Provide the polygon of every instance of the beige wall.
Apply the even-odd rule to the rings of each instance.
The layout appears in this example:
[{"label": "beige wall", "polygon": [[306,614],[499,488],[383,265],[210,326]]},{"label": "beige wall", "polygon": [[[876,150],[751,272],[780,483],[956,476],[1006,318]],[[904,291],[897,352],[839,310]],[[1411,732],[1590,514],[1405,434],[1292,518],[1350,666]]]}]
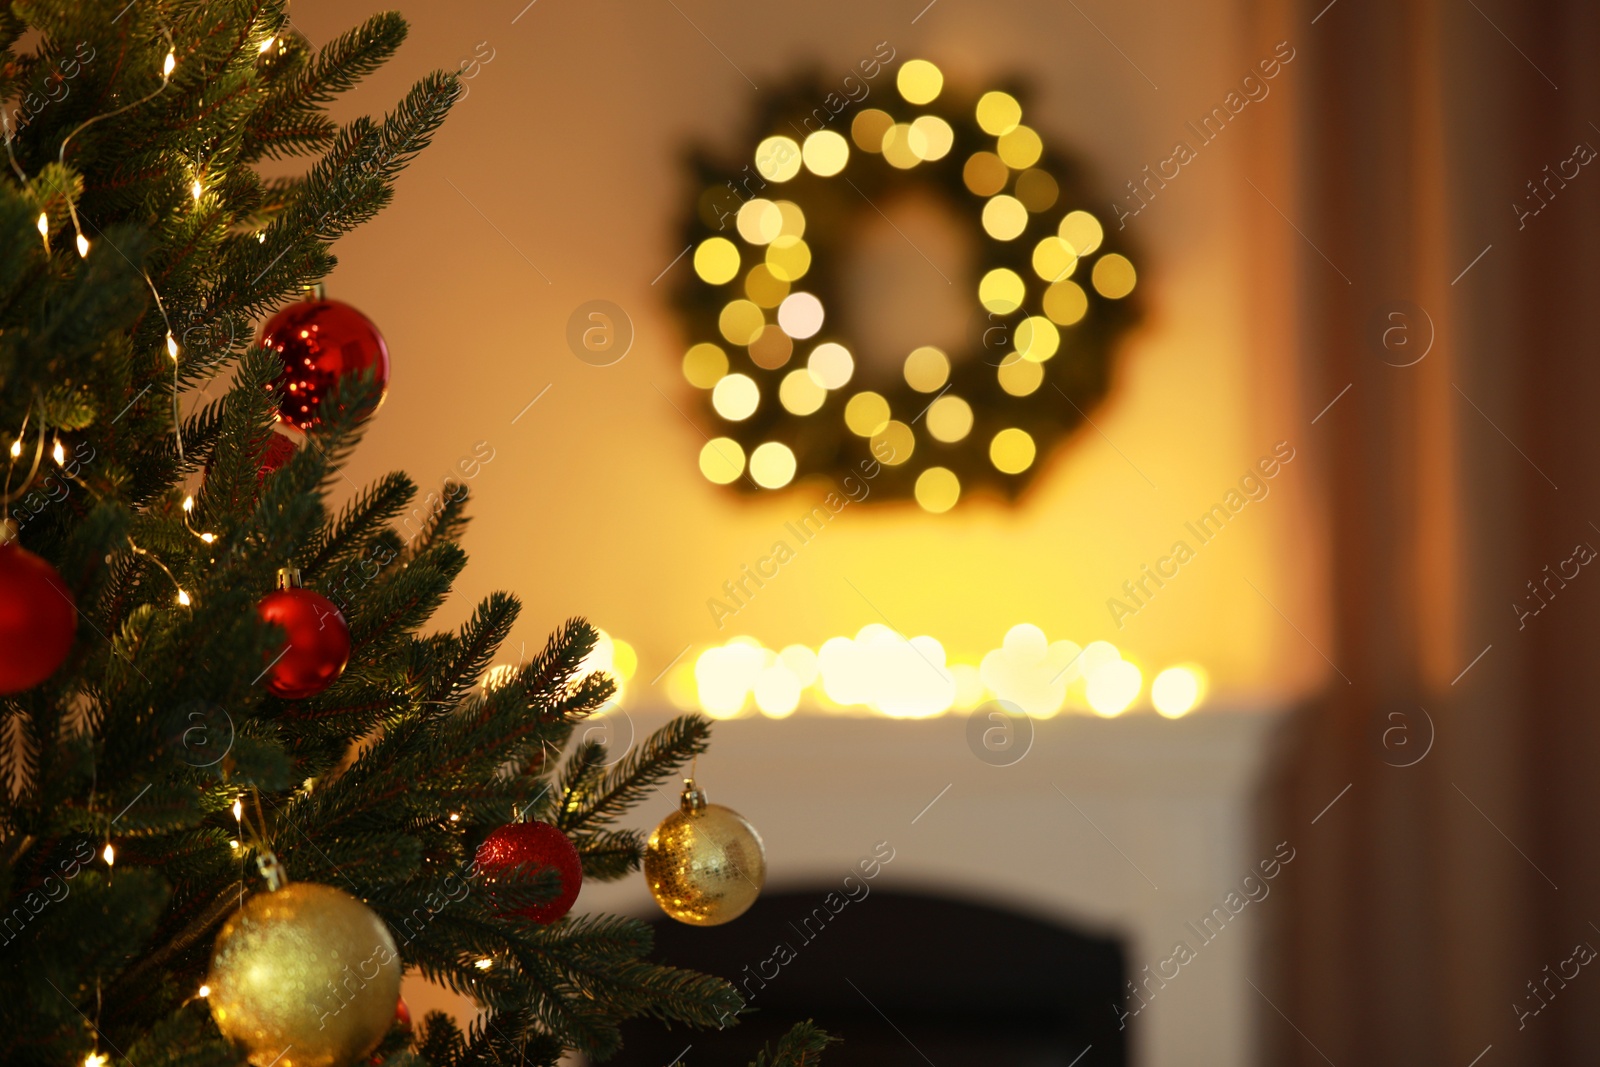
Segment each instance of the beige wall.
[{"label": "beige wall", "polygon": [[[527,605],[515,640],[539,645],[554,622],[578,612],[638,647],[645,681],[683,649],[749,632],[771,647],[822,640],[886,618],[903,632],[937,636],[953,659],[981,656],[1016,622],[1038,623],[1053,640],[1109,638],[1148,668],[1195,659],[1225,693],[1268,700],[1307,690],[1329,670],[1295,628],[1320,645],[1324,614],[1312,500],[1319,427],[1307,422],[1328,398],[1294,399],[1287,256],[1300,239],[1264,196],[1294,217],[1279,177],[1300,67],[1286,65],[1266,99],[1252,104],[1134,221],[1149,318],[1126,348],[1116,391],[1089,428],[1048,459],[1034,490],[1017,506],[975,500],[942,517],[905,505],[850,508],[719,634],[705,602],[823,494],[803,486],[755,501],[710,486],[695,467],[702,437],[672,406],[695,410],[676,365],[685,341],[653,279],[673,258],[689,189],[677,162],[688,141],[729,144],[759,95],[733,65],[764,87],[808,60],[841,74],[886,39],[903,58],[930,57],[958,81],[1023,75],[1037,87],[1028,116],[1050,142],[1068,144],[1097,165],[1108,194],[1158,160],[1272,48],[1247,10],[1222,0],[1183,5],[940,0],[911,23],[924,2],[752,4],[705,0],[634,4],[537,0],[512,24],[519,2],[411,3],[412,37],[394,62],[341,105],[342,114],[382,113],[418,73],[495,50],[436,143],[402,178],[392,208],[342,244],[330,293],[363,307],[387,334],[394,364],[390,395],[349,471],[358,482],[399,466],[431,488],[482,440],[495,454],[473,481],[475,523],[465,542],[473,561],[438,621],[454,625],[487,590],[509,588]],[[1281,439],[1297,448],[1297,460],[1119,634],[1105,603]],[[610,368],[589,367],[567,352],[563,331],[572,309],[597,297],[627,308],[638,334],[630,355]],[[297,5],[295,24],[319,45],[373,8],[367,0]],[[512,426],[512,418],[548,384],[550,390]]]}]

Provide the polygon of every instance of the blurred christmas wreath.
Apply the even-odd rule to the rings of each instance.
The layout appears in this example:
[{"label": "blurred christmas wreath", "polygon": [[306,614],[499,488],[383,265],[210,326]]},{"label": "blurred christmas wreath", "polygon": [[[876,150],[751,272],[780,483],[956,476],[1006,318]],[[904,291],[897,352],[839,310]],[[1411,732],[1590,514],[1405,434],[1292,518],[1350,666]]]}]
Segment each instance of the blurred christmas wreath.
[{"label": "blurred christmas wreath", "polygon": [[[693,159],[698,200],[685,229],[693,267],[675,293],[688,335],[682,373],[704,396],[710,427],[699,465],[708,480],[750,491],[775,490],[807,477],[871,479],[876,499],[915,498],[926,511],[946,512],[969,490],[990,486],[1011,499],[1021,492],[1053,444],[1077,427],[1107,392],[1115,342],[1136,320],[1134,266],[1125,249],[1091,212],[1083,165],[1047,149],[1013,93],[995,90],[970,99],[948,90],[936,65],[916,58],[899,67],[893,99],[843,98],[812,77],[764,96],[752,161],[734,169],[702,154]],[[920,200],[966,230],[967,263],[934,260],[895,223],[893,215]],[[868,230],[886,225],[916,258],[906,269],[863,270],[857,248]],[[901,311],[862,295],[924,268],[932,290]],[[938,332],[943,344],[902,342]],[[871,328],[887,316],[892,330]]]}]

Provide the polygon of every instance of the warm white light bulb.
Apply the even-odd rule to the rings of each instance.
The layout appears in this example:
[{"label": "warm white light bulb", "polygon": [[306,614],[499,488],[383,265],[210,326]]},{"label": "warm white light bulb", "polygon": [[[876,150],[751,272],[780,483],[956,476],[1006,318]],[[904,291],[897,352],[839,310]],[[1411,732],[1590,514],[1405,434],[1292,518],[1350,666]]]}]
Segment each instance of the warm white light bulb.
[{"label": "warm white light bulb", "polygon": [[177,597],[177,601],[180,605],[185,606],[191,605],[192,601],[189,595],[185,590],[179,589]]},{"label": "warm white light bulb", "polygon": [[264,41],[259,47],[259,53],[263,54],[270,50],[277,41],[275,36]]},{"label": "warm white light bulb", "polygon": [[236,839],[230,841],[230,848],[237,850],[240,846],[240,842]]},{"label": "warm white light bulb", "polygon": [[202,197],[204,190],[202,183],[197,177],[192,183],[191,188],[191,193],[194,200],[197,201]]},{"label": "warm white light bulb", "polygon": [[90,243],[86,237],[80,233],[76,238],[76,246],[81,258],[86,258],[90,247]]},{"label": "warm white light bulb", "polygon": [[186,512],[192,511],[195,503],[194,498],[192,496],[186,496],[182,505],[182,509]]},{"label": "warm white light bulb", "polygon": [[202,532],[199,536],[203,542],[209,544],[214,543],[216,539],[216,534],[209,532]]},{"label": "warm white light bulb", "polygon": [[54,442],[52,453],[52,457],[58,465],[64,465],[65,455],[64,449],[59,439]]},{"label": "warm white light bulb", "polygon": [[41,212],[37,222],[38,229],[42,236],[48,237],[49,231],[49,222],[47,213]]},{"label": "warm white light bulb", "polygon": [[176,61],[174,52],[169,51],[164,61],[162,71],[162,76],[164,81],[168,79],[175,68]]},{"label": "warm white light bulb", "polygon": [[10,449],[10,455],[14,458],[19,457],[22,451],[22,442],[19,436],[13,443]]},{"label": "warm white light bulb", "polygon": [[449,815],[449,819],[452,823],[459,822],[460,815],[456,813],[452,813]]},{"label": "warm white light bulb", "polygon": [[198,988],[197,995],[201,998],[207,998],[211,993],[211,988],[208,984],[204,984]]},{"label": "warm white light bulb", "polygon": [[115,854],[113,846],[108,842],[103,851],[102,855],[107,865],[110,866],[114,865],[115,859]]},{"label": "warm white light bulb", "polygon": [[104,1054],[96,1052],[87,1055],[84,1061],[83,1067],[106,1067],[109,1058]]},{"label": "warm white light bulb", "polygon": [[481,958],[476,961],[476,967],[481,970],[486,970],[492,968],[493,961],[489,958]]},{"label": "warm white light bulb", "polygon": [[170,330],[166,336],[166,345],[169,356],[175,361],[179,359],[179,349],[176,341]]}]

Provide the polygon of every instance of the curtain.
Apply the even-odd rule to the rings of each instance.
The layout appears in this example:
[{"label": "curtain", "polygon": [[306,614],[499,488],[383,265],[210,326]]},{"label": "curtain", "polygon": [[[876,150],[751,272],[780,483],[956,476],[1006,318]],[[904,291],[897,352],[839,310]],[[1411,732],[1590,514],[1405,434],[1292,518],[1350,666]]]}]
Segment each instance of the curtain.
[{"label": "curtain", "polygon": [[1600,145],[1600,7],[1591,0],[1316,0],[1262,8],[1303,40],[1305,78],[1289,152],[1300,242],[1295,275],[1305,449],[1321,481],[1331,619],[1327,687],[1288,722],[1263,804],[1264,838],[1294,842],[1298,855],[1267,938],[1259,990],[1240,990],[1257,1005],[1264,1064],[1508,1064],[1591,1063],[1600,1044],[1600,963],[1584,966],[1582,945],[1600,948],[1600,774],[1600,568],[1583,562],[1600,544],[1600,159],[1585,162]]}]

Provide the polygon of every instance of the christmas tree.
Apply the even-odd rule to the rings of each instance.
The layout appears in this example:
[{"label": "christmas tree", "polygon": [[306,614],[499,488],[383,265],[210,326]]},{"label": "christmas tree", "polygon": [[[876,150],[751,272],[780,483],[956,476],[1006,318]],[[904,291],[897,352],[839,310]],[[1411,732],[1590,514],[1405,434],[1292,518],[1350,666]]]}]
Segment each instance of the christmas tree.
[{"label": "christmas tree", "polygon": [[[529,661],[484,677],[520,608],[510,595],[489,596],[457,633],[419,634],[463,567],[464,486],[426,497],[399,472],[354,493],[340,471],[381,396],[388,359],[374,333],[362,369],[323,380],[285,364],[308,331],[280,330],[257,343],[257,323],[330,273],[331,242],[384,207],[398,171],[431,140],[461,88],[448,72],[425,77],[383,118],[335,124],[326,105],[395,53],[407,27],[387,13],[315,50],[292,32],[283,2],[11,2],[0,6],[0,92],[7,157],[0,180],[0,430],[7,523],[0,537],[0,962],[0,1025],[11,1062],[168,1064],[556,1063],[568,1049],[602,1060],[619,1049],[618,1022],[638,1015],[702,1028],[728,1024],[743,1005],[729,982],[653,962],[647,924],[611,916],[562,916],[582,879],[608,881],[638,872],[648,841],[615,822],[707,747],[708,721],[679,717],[623,757],[574,738],[574,726],[606,702],[612,683],[584,666],[598,635],[575,619]],[[472,997],[483,1011],[464,1031],[439,1012],[411,1027],[395,997],[402,968]],[[801,1023],[761,1063],[814,1064],[828,1038]],[[263,177],[261,163],[301,156],[315,160],[294,178]],[[321,328],[361,331],[364,320],[345,308]]]}]

